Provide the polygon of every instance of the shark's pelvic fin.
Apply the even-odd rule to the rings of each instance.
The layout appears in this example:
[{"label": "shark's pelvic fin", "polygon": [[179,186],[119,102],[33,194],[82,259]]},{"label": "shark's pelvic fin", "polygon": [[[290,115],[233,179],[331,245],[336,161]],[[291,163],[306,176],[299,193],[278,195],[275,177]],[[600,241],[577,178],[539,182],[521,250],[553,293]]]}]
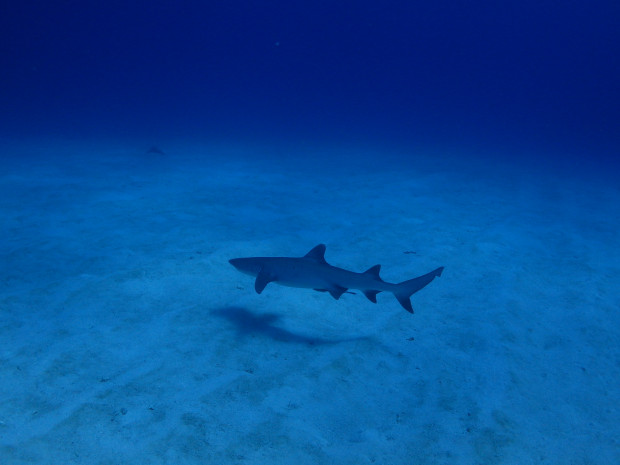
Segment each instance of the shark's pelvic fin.
[{"label": "shark's pelvic fin", "polygon": [[[326,289],[324,289],[314,288],[313,290],[320,292],[333,292]],[[341,295],[345,293],[350,294],[356,295],[355,294],[357,293],[348,290],[347,288]]]},{"label": "shark's pelvic fin", "polygon": [[305,255],[304,258],[309,259],[316,261],[320,263],[327,264],[327,263],[324,257],[326,248],[325,244],[320,244],[316,246]]},{"label": "shark's pelvic fin", "polygon": [[267,284],[271,282],[276,280],[276,276],[271,273],[267,270],[261,269],[256,278],[255,285],[255,289],[258,294],[261,294]]},{"label": "shark's pelvic fin", "polygon": [[337,300],[341,297],[343,293],[347,292],[347,288],[346,288],[336,285],[331,288],[327,290],[332,296],[333,298]]}]

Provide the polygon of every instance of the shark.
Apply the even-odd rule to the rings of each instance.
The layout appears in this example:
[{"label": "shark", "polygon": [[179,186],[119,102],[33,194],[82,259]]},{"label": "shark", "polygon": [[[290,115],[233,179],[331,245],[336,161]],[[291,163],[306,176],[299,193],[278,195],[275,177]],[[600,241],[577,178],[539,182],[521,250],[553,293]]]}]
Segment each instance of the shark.
[{"label": "shark", "polygon": [[325,258],[326,244],[319,244],[302,257],[251,257],[230,259],[229,263],[242,273],[255,277],[255,291],[260,295],[267,285],[272,282],[280,285],[297,288],[306,288],[329,293],[336,301],[345,293],[352,293],[349,289],[360,290],[372,303],[377,303],[377,294],[381,292],[389,292],[394,295],[402,307],[410,313],[414,312],[410,299],[412,295],[425,287],[443,272],[443,266],[421,276],[398,283],[390,283],[383,280],[380,276],[381,265],[376,265],[361,273],[351,271],[330,265]]}]

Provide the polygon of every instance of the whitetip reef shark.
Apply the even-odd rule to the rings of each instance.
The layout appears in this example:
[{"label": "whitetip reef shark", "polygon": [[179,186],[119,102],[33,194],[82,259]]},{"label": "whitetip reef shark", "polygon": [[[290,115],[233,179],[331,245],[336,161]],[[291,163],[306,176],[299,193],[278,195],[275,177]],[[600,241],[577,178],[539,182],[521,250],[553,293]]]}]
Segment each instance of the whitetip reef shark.
[{"label": "whitetip reef shark", "polygon": [[354,272],[329,265],[324,257],[326,248],[325,244],[319,244],[303,257],[260,257],[236,258],[228,261],[240,272],[256,277],[255,284],[256,293],[260,294],[269,283],[273,282],[285,286],[299,288],[307,288],[322,292],[328,292],[337,300],[350,289],[360,290],[371,302],[376,303],[377,294],[384,291],[393,293],[398,301],[408,312],[413,313],[413,309],[410,300],[411,295],[425,287],[436,277],[441,276],[444,267],[440,267],[424,275],[396,284],[383,281],[379,275],[381,265],[376,265],[361,273]]}]

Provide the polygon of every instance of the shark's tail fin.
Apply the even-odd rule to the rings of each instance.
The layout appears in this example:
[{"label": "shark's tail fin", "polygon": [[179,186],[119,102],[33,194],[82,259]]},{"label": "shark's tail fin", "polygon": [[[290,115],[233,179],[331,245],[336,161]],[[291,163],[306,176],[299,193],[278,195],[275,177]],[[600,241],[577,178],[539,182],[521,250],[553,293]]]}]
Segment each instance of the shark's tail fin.
[{"label": "shark's tail fin", "polygon": [[410,299],[411,295],[422,289],[432,281],[436,277],[441,276],[444,267],[441,267],[431,272],[416,278],[402,282],[397,284],[397,288],[393,293],[399,302],[408,312],[413,313],[413,310]]}]

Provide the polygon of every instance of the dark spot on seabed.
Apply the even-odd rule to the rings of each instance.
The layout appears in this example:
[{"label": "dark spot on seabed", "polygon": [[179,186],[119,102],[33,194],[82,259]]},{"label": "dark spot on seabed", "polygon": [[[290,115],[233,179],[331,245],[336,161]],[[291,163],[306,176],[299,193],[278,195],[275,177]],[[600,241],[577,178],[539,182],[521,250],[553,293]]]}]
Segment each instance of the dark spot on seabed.
[{"label": "dark spot on seabed", "polygon": [[248,335],[261,335],[272,339],[278,341],[290,343],[298,343],[311,345],[334,344],[355,340],[364,339],[362,338],[326,339],[293,332],[278,326],[277,322],[281,319],[281,315],[274,313],[254,313],[244,308],[231,306],[211,311],[212,314],[225,319],[234,324],[238,332],[241,336]]},{"label": "dark spot on seabed", "polygon": [[284,342],[303,343],[311,345],[319,344],[323,344],[329,341],[322,339],[299,334],[290,331],[275,325],[282,316],[272,313],[261,314],[253,313],[246,309],[238,307],[229,307],[213,311],[212,313],[219,317],[227,319],[235,325],[238,332],[243,335],[259,334],[275,340]]},{"label": "dark spot on seabed", "polygon": [[163,150],[156,146],[151,146],[146,152],[146,154],[161,155],[165,156],[166,154]]}]

